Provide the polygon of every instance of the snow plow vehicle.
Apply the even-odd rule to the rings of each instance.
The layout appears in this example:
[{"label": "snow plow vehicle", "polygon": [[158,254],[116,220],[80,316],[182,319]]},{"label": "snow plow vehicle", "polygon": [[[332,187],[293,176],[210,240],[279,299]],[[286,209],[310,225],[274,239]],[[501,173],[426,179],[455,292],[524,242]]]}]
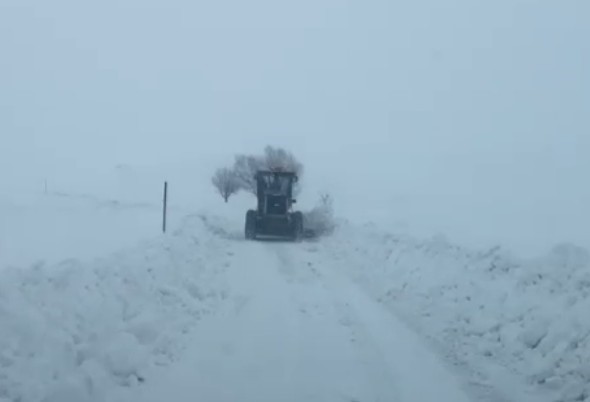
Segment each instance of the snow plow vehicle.
[{"label": "snow plow vehicle", "polygon": [[269,170],[260,170],[255,174],[256,184],[257,210],[247,210],[245,226],[245,239],[256,239],[262,236],[295,240],[299,240],[303,235],[303,214],[299,211],[293,211],[293,204],[297,202],[293,197],[293,186],[298,180],[297,175],[293,172]]}]

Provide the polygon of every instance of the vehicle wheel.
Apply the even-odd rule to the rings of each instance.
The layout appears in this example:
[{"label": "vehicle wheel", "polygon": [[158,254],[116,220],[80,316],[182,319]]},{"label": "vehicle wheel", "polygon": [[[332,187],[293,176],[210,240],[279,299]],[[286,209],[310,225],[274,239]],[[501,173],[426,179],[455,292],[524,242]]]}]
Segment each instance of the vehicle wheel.
[{"label": "vehicle wheel", "polygon": [[256,211],[252,210],[249,210],[246,215],[245,230],[245,238],[248,239],[255,239],[256,237]]},{"label": "vehicle wheel", "polygon": [[292,221],[293,239],[297,241],[301,240],[303,236],[303,215],[300,211],[293,213],[292,217]]}]

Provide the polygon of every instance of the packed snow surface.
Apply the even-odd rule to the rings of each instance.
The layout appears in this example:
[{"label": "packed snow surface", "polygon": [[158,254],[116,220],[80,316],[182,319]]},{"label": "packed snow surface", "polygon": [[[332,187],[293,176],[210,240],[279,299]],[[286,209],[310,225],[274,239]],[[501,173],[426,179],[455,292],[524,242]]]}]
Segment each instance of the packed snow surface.
[{"label": "packed snow surface", "polygon": [[[442,236],[422,240],[373,226],[340,222],[333,235],[300,243],[243,241],[241,220],[196,213],[175,222],[168,234],[143,238],[96,258],[86,255],[55,262],[41,260],[26,267],[4,266],[0,273],[0,400],[25,402],[182,401],[314,401],[485,402],[588,401],[590,377],[590,298],[590,258],[586,250],[565,243],[536,260],[521,260],[499,247],[473,251],[453,244]],[[119,205],[112,213],[123,215]]]},{"label": "packed snow surface", "polygon": [[[150,373],[148,384],[135,396],[144,401],[281,401],[429,401],[440,400],[458,402],[469,401],[460,382],[430,350],[413,333],[375,301],[363,293],[333,266],[321,264],[315,247],[302,244],[272,244],[243,242],[233,244],[231,264],[228,269],[229,287],[233,300],[221,313],[210,319],[195,333],[190,350],[182,362],[161,376],[154,372]],[[424,379],[433,379],[429,386],[424,387]],[[120,401],[128,400],[130,395],[124,394]]]}]

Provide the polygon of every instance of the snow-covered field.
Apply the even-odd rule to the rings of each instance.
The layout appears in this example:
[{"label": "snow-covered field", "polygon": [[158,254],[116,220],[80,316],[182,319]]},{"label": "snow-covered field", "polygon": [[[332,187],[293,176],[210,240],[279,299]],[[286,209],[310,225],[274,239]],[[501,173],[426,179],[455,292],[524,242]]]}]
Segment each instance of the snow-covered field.
[{"label": "snow-covered field", "polygon": [[[451,401],[585,401],[590,391],[590,319],[590,258],[587,251],[567,243],[534,260],[522,260],[503,249],[473,250],[454,245],[442,237],[420,239],[375,226],[341,222],[333,235],[307,243],[253,243],[242,240],[241,206],[217,214],[176,209],[167,235],[159,234],[159,205],[109,202],[92,197],[56,196],[10,202],[13,213],[2,215],[7,228],[22,227],[20,237],[1,233],[4,255],[0,279],[0,401],[90,402],[139,400],[276,401]],[[41,228],[37,233],[25,232],[25,226]]]},{"label": "snow-covered field", "polygon": [[58,193],[49,195],[29,193],[19,193],[17,198],[0,197],[0,269],[9,266],[26,266],[35,263],[56,263],[65,258],[95,258],[119,249],[135,245],[138,240],[151,238],[161,232],[161,210],[159,206],[146,203],[123,202],[86,195],[75,195]]}]

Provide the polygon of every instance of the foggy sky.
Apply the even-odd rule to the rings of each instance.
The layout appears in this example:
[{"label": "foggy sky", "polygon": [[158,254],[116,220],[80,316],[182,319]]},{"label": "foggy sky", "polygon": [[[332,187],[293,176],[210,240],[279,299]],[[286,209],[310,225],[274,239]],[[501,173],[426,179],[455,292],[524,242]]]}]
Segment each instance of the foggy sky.
[{"label": "foggy sky", "polygon": [[[5,184],[38,180],[49,175],[60,176],[105,171],[120,163],[195,172],[195,180],[207,181],[213,167],[231,160],[235,152],[257,152],[268,143],[289,148],[306,164],[311,197],[324,188],[338,196],[342,213],[368,217],[386,216],[467,238],[503,239],[521,247],[570,239],[590,246],[588,207],[590,203],[590,3],[584,0],[562,2],[521,0],[491,2],[422,0],[413,2],[310,0],[292,2],[264,1],[104,0],[100,2],[1,0],[0,9],[0,176]],[[371,208],[360,207],[360,201],[372,202]]]}]

